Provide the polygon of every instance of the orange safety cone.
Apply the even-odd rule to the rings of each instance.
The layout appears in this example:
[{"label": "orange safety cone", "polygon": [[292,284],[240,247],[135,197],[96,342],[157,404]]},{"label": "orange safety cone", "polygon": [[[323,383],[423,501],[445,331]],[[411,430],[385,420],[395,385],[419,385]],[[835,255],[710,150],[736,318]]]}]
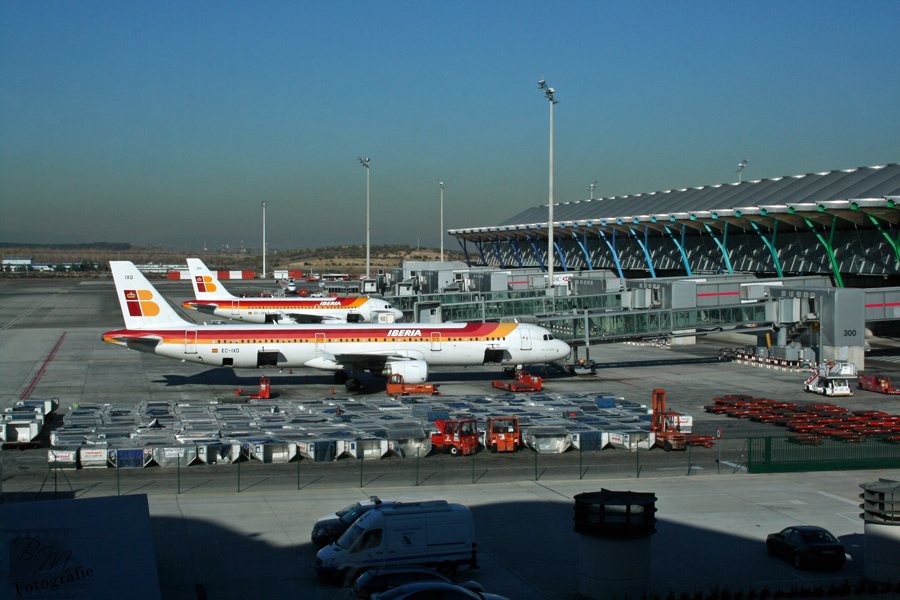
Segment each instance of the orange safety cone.
[{"label": "orange safety cone", "polygon": [[333,385],[331,389],[331,394],[333,395],[335,394]]}]

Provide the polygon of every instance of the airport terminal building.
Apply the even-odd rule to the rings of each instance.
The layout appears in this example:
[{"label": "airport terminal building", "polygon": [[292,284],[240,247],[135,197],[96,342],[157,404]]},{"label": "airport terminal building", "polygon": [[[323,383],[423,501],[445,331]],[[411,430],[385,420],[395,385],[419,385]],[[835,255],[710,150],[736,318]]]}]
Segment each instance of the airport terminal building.
[{"label": "airport terminal building", "polygon": [[[555,272],[609,270],[621,277],[657,277],[722,273],[753,273],[761,276],[830,275],[838,287],[900,285],[900,164],[866,167],[554,204],[553,237]],[[534,206],[496,225],[450,230],[465,252],[469,266],[547,269],[548,245],[548,205]]]}]

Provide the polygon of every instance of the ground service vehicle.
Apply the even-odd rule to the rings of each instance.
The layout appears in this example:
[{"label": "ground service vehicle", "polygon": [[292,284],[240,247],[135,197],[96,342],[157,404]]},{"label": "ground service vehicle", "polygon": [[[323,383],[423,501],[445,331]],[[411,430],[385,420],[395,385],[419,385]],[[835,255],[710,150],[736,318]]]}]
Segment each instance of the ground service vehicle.
[{"label": "ground service vehicle", "polygon": [[770,556],[780,556],[792,561],[796,568],[803,569],[815,566],[819,566],[837,569],[843,565],[846,559],[844,547],[833,534],[823,528],[815,526],[796,526],[787,528],[778,533],[768,535],[766,542],[768,552]]},{"label": "ground service vehicle", "polygon": [[440,420],[434,421],[439,433],[433,433],[431,437],[432,444],[437,451],[444,451],[454,456],[473,454],[477,449],[479,444],[477,426],[477,421],[473,419],[464,419],[460,420]]},{"label": "ground service vehicle", "polygon": [[684,450],[687,445],[687,439],[685,435],[678,430],[677,426],[673,427],[670,424],[670,419],[679,417],[677,413],[666,412],[665,395],[665,391],[661,389],[656,389],[652,391],[653,409],[653,413],[651,417],[651,431],[655,433],[656,437],[655,445],[662,447],[665,451],[678,450]]},{"label": "ground service vehicle", "polygon": [[588,359],[580,359],[579,361],[566,365],[566,370],[573,376],[587,376],[596,375],[596,362]]},{"label": "ground service vehicle", "polygon": [[436,390],[439,386],[437,384],[423,383],[408,384],[404,383],[403,377],[400,373],[391,375],[386,386],[386,393],[392,397],[411,395],[443,395]]},{"label": "ground service vehicle", "polygon": [[472,581],[461,583],[434,570],[426,567],[406,566],[399,566],[395,567],[381,567],[368,570],[357,578],[353,585],[352,592],[354,597],[363,600],[368,600],[372,594],[383,592],[405,584],[423,581],[436,581],[458,585],[474,591],[483,591],[483,587],[479,583]]},{"label": "ground service vehicle", "polygon": [[518,417],[488,417],[486,430],[484,431],[482,443],[486,449],[496,452],[510,452],[515,451],[521,448],[522,444]]},{"label": "ground service vehicle", "polygon": [[458,567],[477,568],[476,542],[472,514],[466,506],[439,501],[400,504],[369,511],[361,517],[334,543],[319,550],[315,566],[317,574],[325,579],[346,581],[371,568],[398,565],[414,565],[432,567],[446,575],[453,575]]},{"label": "ground service vehicle", "polygon": [[372,596],[372,600],[431,600],[436,599],[451,600],[508,600],[504,597],[484,592],[473,591],[464,587],[443,582],[418,582],[404,585]]},{"label": "ground service vehicle", "polygon": [[493,387],[503,389],[514,392],[521,392],[542,391],[542,381],[541,377],[535,376],[523,369],[519,369],[514,371],[514,381],[497,381],[493,382]]},{"label": "ground service vehicle", "polygon": [[336,541],[360,516],[373,509],[383,506],[391,506],[394,502],[383,502],[376,496],[370,496],[369,500],[354,503],[336,512],[318,519],[311,532],[311,541],[320,548]]},{"label": "ground service vehicle", "polygon": [[878,374],[874,375],[866,375],[860,374],[858,378],[858,388],[860,389],[887,394],[900,394],[900,389],[892,387],[891,379],[887,376]]},{"label": "ground service vehicle", "polygon": [[850,380],[857,380],[857,369],[855,364],[839,362],[824,362],[814,368],[804,385],[806,391],[818,393],[828,396],[849,396],[853,395],[850,385]]},{"label": "ground service vehicle", "polygon": [[[655,389],[652,393],[652,413],[650,430],[655,436],[654,446],[663,448],[666,452],[674,450],[685,450],[688,445],[701,445],[707,447],[711,447],[716,438],[712,437],[688,436],[681,429],[681,423],[690,417],[680,413],[666,411],[665,391],[661,389]],[[690,427],[686,426],[686,431],[690,433]]]}]

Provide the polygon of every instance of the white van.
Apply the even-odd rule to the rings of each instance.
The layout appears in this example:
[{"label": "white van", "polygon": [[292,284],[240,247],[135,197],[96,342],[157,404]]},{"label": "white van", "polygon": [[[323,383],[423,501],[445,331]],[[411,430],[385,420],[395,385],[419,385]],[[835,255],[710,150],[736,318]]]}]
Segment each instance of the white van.
[{"label": "white van", "polygon": [[460,565],[472,569],[477,568],[476,547],[473,518],[468,507],[441,501],[400,503],[367,512],[362,516],[334,543],[323,548],[318,552],[315,568],[318,575],[326,579],[348,580],[360,573],[377,566],[407,565],[419,565],[432,567],[451,576]]}]

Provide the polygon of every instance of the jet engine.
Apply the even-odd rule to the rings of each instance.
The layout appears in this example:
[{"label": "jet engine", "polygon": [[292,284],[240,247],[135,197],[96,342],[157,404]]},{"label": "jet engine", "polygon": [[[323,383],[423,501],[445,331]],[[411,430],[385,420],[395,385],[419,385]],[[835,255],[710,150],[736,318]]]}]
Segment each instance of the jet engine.
[{"label": "jet engine", "polygon": [[428,377],[428,365],[426,361],[422,360],[410,360],[406,361],[395,361],[386,363],[381,373],[381,376],[388,378],[392,375],[397,374],[402,375],[404,383],[414,384],[425,383]]}]

